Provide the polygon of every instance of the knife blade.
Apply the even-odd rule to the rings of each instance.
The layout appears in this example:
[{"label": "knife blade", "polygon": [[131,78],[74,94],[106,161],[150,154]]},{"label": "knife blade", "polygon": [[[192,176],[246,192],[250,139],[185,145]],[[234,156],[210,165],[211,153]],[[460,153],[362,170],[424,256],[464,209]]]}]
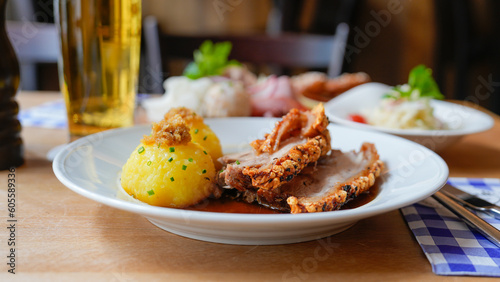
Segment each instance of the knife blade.
[{"label": "knife blade", "polygon": [[456,188],[449,184],[447,184],[440,190],[443,192],[449,197],[450,197],[462,205],[477,211],[485,212],[492,216],[493,216],[497,219],[500,219],[500,207],[487,201]]}]

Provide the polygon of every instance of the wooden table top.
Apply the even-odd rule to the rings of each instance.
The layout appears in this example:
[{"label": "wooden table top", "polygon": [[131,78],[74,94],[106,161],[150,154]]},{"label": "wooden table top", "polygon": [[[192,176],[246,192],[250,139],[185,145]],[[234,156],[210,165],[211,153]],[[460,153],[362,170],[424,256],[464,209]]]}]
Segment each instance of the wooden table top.
[{"label": "wooden table top", "polygon": [[[67,142],[67,130],[62,130],[25,127],[22,133],[25,146],[25,164],[16,169],[17,195],[16,276],[7,272],[6,259],[9,250],[6,241],[9,235],[5,227],[0,228],[1,240],[0,254],[4,259],[0,280],[31,280],[35,278],[51,281],[85,281],[93,279],[101,281],[214,280],[288,280],[293,281],[312,280],[413,280],[424,281],[447,280],[477,280],[477,278],[440,276],[433,274],[429,263],[398,210],[362,220],[346,231],[321,240],[295,244],[271,246],[238,246],[203,242],[178,236],[159,229],[141,216],[109,207],[76,194],[59,182],[53,174],[51,162],[46,159],[46,154],[51,148]],[[500,178],[500,118],[494,115],[495,127],[487,132],[470,135],[440,154],[447,163],[452,177],[485,177]],[[22,92],[16,97],[22,110],[44,102],[61,98],[60,93]],[[331,247],[332,252],[327,258],[311,263],[315,250],[325,244]],[[7,190],[2,188],[0,219],[7,227]],[[2,187],[7,187],[7,172],[3,170],[0,174]]]}]

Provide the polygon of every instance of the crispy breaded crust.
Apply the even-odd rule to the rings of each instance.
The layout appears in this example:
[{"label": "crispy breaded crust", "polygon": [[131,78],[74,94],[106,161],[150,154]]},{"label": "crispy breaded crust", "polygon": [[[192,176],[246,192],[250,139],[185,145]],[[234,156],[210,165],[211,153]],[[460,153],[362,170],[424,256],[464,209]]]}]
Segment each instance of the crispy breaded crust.
[{"label": "crispy breaded crust", "polygon": [[170,146],[180,145],[189,143],[191,140],[191,136],[189,132],[189,128],[181,115],[177,114],[164,119],[157,123],[153,123],[152,128],[152,134],[149,136],[144,136],[141,141],[145,144],[158,144]]},{"label": "crispy breaded crust", "polygon": [[293,179],[300,171],[310,163],[316,162],[319,158],[327,153],[331,149],[330,144],[330,139],[322,135],[321,135],[310,139],[304,144],[298,145],[293,148],[284,156],[274,161],[270,167],[265,169],[254,167],[247,167],[243,169],[242,174],[251,178],[253,187],[269,190],[277,188]]},{"label": "crispy breaded crust", "polygon": [[169,119],[175,116],[176,115],[180,115],[184,120],[186,124],[192,126],[193,123],[198,122],[203,122],[203,118],[192,110],[188,108],[184,107],[176,107],[178,108],[173,108],[171,109],[165,114],[164,119]]},{"label": "crispy breaded crust", "polygon": [[[363,143],[360,151],[342,152],[336,150],[330,155],[324,157],[315,164],[311,164],[289,183],[286,183],[278,188],[272,190],[260,189],[257,187],[251,187],[250,180],[246,181],[246,185],[244,190],[238,190],[236,196],[250,203],[256,202],[262,205],[279,210],[294,213],[304,213],[330,211],[338,210],[345,204],[371,188],[384,169],[384,163],[380,160],[376,149],[374,145],[370,143]],[[345,161],[349,159],[363,161],[358,158],[363,159],[365,163],[360,170],[354,170],[355,173],[351,176],[340,181],[329,182],[328,177],[337,175],[339,173],[344,173],[352,168],[347,167]]]},{"label": "crispy breaded crust", "polygon": [[310,203],[304,200],[304,197],[299,197],[291,196],[287,198],[287,202],[290,207],[291,213],[305,213],[329,211],[338,210],[349,200],[368,190],[374,185],[376,179],[384,168],[384,163],[380,160],[374,145],[369,143],[364,143],[361,148],[361,152],[365,152],[369,151],[372,155],[372,162],[367,168],[359,173],[357,177],[340,185],[341,188],[335,193],[327,196],[318,201]]},{"label": "crispy breaded crust", "polygon": [[[255,140],[251,144],[254,149],[255,156],[268,154],[270,158],[268,164],[260,165],[241,166],[228,163],[224,160],[220,161],[227,164],[225,171],[219,175],[220,182],[242,191],[249,188],[259,188],[265,190],[273,190],[292,180],[305,167],[309,164],[315,162],[322,156],[326,155],[331,149],[330,134],[327,128],[329,122],[325,114],[323,105],[320,104],[311,111],[302,111],[297,109],[293,109],[278,122],[270,134],[265,135],[265,139]],[[288,140],[292,138],[302,138],[301,143],[291,148],[287,152],[274,155],[279,149],[285,140]]]},{"label": "crispy breaded crust", "polygon": [[281,142],[291,137],[300,136],[311,138],[320,135],[327,136],[329,141],[329,135],[326,129],[329,123],[328,119],[325,114],[323,104],[319,103],[312,111],[303,111],[296,109],[290,110],[276,125],[270,134],[266,134],[264,139],[253,140],[250,145],[252,146],[257,154],[266,153],[274,153],[280,146]]}]

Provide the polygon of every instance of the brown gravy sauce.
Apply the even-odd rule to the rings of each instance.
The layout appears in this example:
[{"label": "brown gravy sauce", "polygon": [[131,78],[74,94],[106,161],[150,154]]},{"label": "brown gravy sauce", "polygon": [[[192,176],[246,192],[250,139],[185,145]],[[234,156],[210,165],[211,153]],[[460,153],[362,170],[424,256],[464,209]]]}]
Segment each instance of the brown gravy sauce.
[{"label": "brown gravy sauce", "polygon": [[249,203],[242,201],[223,196],[222,198],[216,199],[211,198],[206,200],[199,204],[186,208],[186,209],[190,210],[205,211],[209,212],[232,213],[262,214],[274,214],[283,213],[283,212],[253,203]]},{"label": "brown gravy sauce", "polygon": [[[252,203],[252,204],[222,196],[220,199],[208,199],[197,205],[186,208],[186,209],[191,210],[212,212],[229,213],[263,214],[273,214],[286,213],[281,211],[275,210],[267,207]],[[366,192],[363,193],[354,199],[347,202],[340,210],[353,209],[365,205],[374,199],[379,193],[381,180],[379,180]]]}]

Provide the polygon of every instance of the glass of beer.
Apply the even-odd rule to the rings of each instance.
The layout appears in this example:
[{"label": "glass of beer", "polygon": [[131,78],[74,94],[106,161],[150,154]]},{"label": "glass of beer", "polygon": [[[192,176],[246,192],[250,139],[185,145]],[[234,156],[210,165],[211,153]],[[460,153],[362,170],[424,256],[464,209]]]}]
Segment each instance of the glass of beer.
[{"label": "glass of beer", "polygon": [[61,57],[59,61],[59,77],[61,90],[65,100],[71,141],[83,136],[113,128],[131,126],[134,121],[135,99],[136,98],[140,57],[141,17],[141,0],[55,0],[56,22],[60,33]]}]

